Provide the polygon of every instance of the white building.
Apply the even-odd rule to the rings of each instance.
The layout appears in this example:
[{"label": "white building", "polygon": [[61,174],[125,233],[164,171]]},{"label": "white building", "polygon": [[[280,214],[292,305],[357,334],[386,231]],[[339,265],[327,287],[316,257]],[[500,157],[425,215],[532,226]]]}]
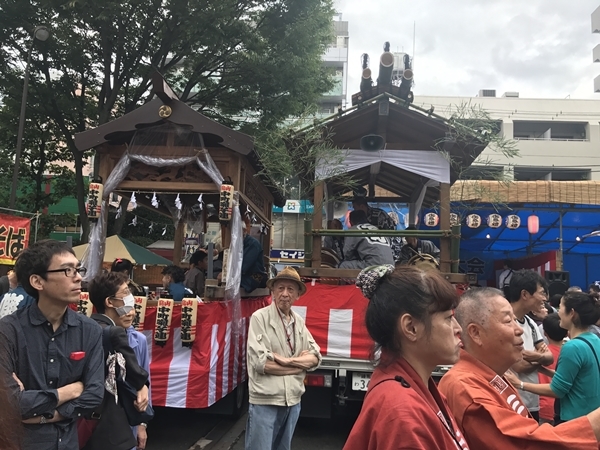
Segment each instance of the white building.
[{"label": "white building", "polygon": [[327,116],[333,114],[340,108],[345,108],[346,104],[348,72],[348,46],[349,42],[348,27],[348,21],[342,21],[342,13],[334,14],[333,23],[335,36],[334,41],[327,49],[322,58],[324,67],[328,68],[331,72],[334,78],[335,83],[333,88],[323,96],[319,105],[319,116]]},{"label": "white building", "polygon": [[482,90],[478,97],[449,97],[415,96],[414,104],[428,110],[433,106],[434,113],[449,118],[456,111],[458,106],[468,104],[475,108],[481,107],[500,123],[501,133],[508,139],[516,139],[520,157],[508,158],[486,149],[483,155],[493,167],[502,170],[516,181],[549,180],[574,181],[589,180],[600,180],[600,100],[554,99],[534,99],[520,98],[518,92],[508,92],[498,98],[494,90]]}]

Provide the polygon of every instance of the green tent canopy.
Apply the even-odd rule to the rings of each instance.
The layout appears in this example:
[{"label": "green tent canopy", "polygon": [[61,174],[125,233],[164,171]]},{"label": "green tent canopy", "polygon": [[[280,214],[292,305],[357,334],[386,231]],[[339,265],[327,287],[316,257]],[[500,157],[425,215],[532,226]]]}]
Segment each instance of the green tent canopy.
[{"label": "green tent canopy", "polygon": [[[105,251],[103,261],[105,263],[111,263],[118,258],[129,259],[133,264],[160,265],[172,265],[171,261],[156,254],[128,240],[116,235],[107,238],[105,242]],[[73,249],[77,258],[81,260],[88,248],[88,243],[74,247]]]}]

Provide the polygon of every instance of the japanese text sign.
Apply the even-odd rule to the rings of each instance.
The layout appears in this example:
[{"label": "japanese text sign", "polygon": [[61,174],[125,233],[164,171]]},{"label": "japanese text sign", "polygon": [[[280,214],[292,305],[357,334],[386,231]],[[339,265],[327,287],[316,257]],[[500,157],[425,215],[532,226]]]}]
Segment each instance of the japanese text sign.
[{"label": "japanese text sign", "polygon": [[133,326],[136,330],[140,332],[144,330],[144,325],[146,310],[147,300],[147,296],[135,296],[134,299],[135,303],[134,306],[135,314],[133,322]]},{"label": "japanese text sign", "polygon": [[181,309],[181,340],[183,346],[191,347],[196,337],[197,317],[198,302],[195,297],[182,298]]},{"label": "japanese text sign", "polygon": [[159,299],[158,302],[155,326],[154,340],[157,345],[165,345],[169,338],[174,302],[172,299]]},{"label": "japanese text sign", "polygon": [[7,215],[0,214],[0,264],[14,264],[15,257],[23,250],[27,248],[30,236],[30,219]]}]

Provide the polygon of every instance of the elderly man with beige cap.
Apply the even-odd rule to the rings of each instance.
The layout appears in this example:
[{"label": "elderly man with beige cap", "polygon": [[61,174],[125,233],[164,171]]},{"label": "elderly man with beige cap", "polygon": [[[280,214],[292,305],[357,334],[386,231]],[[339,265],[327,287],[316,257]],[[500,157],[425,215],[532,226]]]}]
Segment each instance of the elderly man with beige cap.
[{"label": "elderly man with beige cap", "polygon": [[245,443],[245,450],[289,450],[294,431],[300,412],[300,400],[305,390],[304,379],[307,371],[315,370],[321,362],[320,349],[306,327],[303,319],[291,309],[297,299],[306,292],[306,287],[295,270],[287,266],[274,278],[267,281],[267,287],[272,291],[272,304],[257,311],[251,317],[248,334],[247,355],[249,382],[249,412],[246,430]]}]

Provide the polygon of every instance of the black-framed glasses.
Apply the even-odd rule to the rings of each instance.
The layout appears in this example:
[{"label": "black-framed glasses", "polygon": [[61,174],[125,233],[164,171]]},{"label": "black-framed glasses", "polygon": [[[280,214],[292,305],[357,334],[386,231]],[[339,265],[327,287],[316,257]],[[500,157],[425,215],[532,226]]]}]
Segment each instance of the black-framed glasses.
[{"label": "black-framed glasses", "polygon": [[80,267],[76,268],[72,267],[68,267],[64,268],[51,270],[48,270],[44,273],[57,273],[62,272],[64,273],[66,277],[74,277],[76,273],[78,273],[82,276],[83,276],[87,273],[87,269],[84,267]]}]

